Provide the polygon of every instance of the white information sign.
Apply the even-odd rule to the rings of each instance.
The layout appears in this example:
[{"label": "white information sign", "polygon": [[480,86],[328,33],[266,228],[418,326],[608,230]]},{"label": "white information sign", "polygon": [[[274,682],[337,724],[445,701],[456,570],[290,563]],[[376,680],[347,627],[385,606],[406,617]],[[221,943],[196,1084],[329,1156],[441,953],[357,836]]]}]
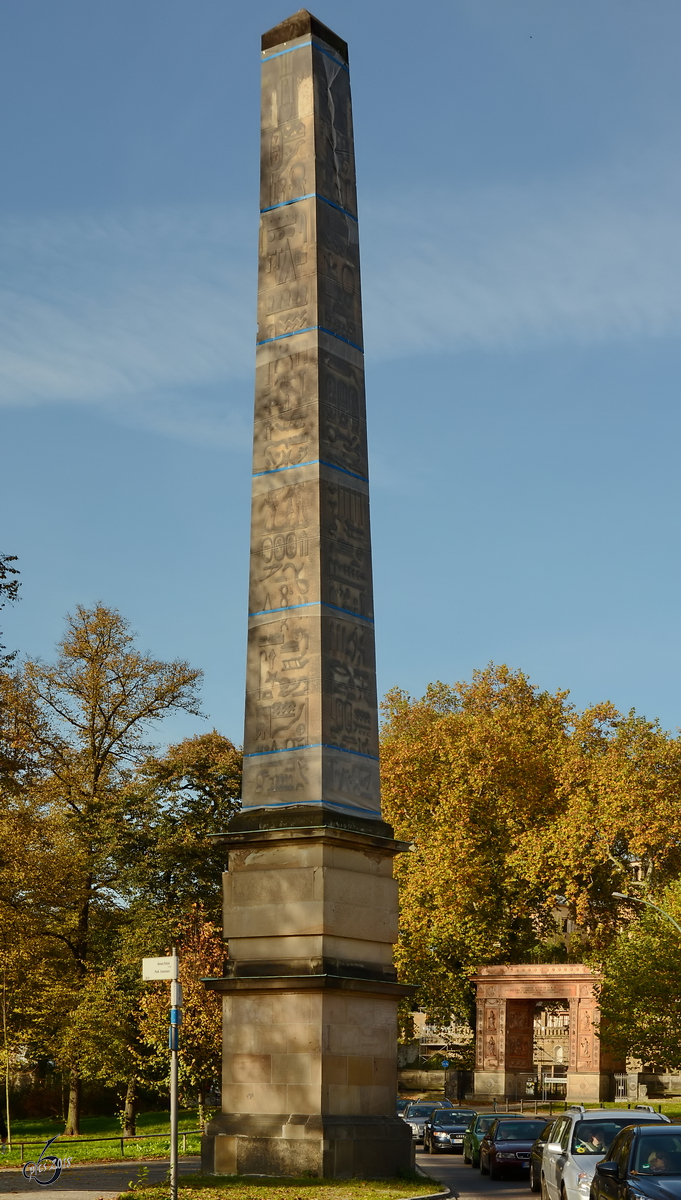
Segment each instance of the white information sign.
[{"label": "white information sign", "polygon": [[143,980],[172,980],[177,979],[177,969],[178,961],[177,957],[169,956],[142,959],[142,974]]}]

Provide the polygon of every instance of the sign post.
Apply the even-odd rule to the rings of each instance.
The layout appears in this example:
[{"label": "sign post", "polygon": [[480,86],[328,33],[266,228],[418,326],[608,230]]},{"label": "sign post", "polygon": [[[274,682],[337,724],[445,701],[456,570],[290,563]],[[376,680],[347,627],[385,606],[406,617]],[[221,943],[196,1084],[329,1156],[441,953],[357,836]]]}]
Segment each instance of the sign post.
[{"label": "sign post", "polygon": [[178,1186],[178,1065],[179,1027],[182,1021],[182,990],[178,978],[178,960],[176,948],[173,947],[172,955],[155,958],[146,958],[142,960],[142,972],[144,980],[170,980],[170,1012],[169,1035],[170,1067],[170,1200],[177,1200]]}]

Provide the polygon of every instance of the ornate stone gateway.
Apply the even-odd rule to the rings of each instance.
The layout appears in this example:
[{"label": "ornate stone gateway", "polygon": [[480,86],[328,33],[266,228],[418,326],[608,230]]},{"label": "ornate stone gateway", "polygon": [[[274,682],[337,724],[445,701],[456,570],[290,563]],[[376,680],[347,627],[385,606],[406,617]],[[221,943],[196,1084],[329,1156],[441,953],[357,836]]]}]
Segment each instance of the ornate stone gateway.
[{"label": "ornate stone gateway", "polygon": [[224,993],[223,1110],[204,1138],[204,1170],[231,1173],[337,1176],[392,1176],[414,1163],[410,1128],[396,1116],[398,1000],[413,989],[397,985],[391,947],[397,938],[397,886],[392,877],[392,857],[407,848],[381,818],[359,251],[353,136],[347,44],[303,9],[262,37],[261,206],[243,809],[221,838],[230,856],[224,884],[224,931],[229,944],[228,972],[206,985]]},{"label": "ornate stone gateway", "polygon": [[534,1077],[533,1052],[534,1016],[538,1001],[566,1001],[569,1007],[569,1053],[567,1075],[567,1100],[578,1102],[613,1098],[613,1071],[623,1070],[623,1064],[614,1062],[602,1049],[598,1035],[599,1010],[593,990],[598,978],[588,967],[581,964],[483,966],[474,977],[477,994],[477,1015],[475,1079],[475,1096],[478,1101],[490,1100],[494,1097],[527,1096],[526,1082]]}]

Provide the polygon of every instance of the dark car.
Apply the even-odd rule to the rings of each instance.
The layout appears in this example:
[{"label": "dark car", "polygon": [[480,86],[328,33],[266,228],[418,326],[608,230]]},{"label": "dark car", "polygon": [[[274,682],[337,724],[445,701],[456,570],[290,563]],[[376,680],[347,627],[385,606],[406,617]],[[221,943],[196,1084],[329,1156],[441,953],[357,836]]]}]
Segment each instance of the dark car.
[{"label": "dark car", "polygon": [[463,1152],[463,1140],[465,1132],[476,1113],[472,1110],[464,1110],[445,1108],[439,1108],[434,1110],[425,1123],[423,1141],[424,1151],[428,1153]]},{"label": "dark car", "polygon": [[518,1116],[504,1116],[496,1119],[485,1134],[480,1145],[480,1170],[482,1174],[489,1174],[492,1179],[500,1179],[509,1169],[529,1171],[531,1151],[534,1142],[544,1130],[546,1125],[545,1119],[529,1119]]},{"label": "dark car", "polygon": [[480,1145],[484,1135],[496,1118],[496,1114],[478,1114],[471,1122],[464,1135],[463,1146],[463,1161],[467,1164],[471,1164],[474,1168],[479,1167],[480,1159]]},{"label": "dark car", "polygon": [[396,1103],[396,1111],[398,1116],[403,1116],[405,1111],[408,1106],[412,1101],[408,1098],[398,1096]]},{"label": "dark car", "polygon": [[403,1114],[403,1118],[411,1127],[413,1140],[417,1142],[423,1141],[425,1123],[435,1109],[452,1106],[448,1100],[434,1101],[422,1101],[418,1100],[410,1103]]},{"label": "dark car", "polygon": [[530,1187],[532,1191],[537,1192],[541,1191],[541,1173],[543,1148],[549,1139],[549,1134],[555,1123],[555,1119],[551,1118],[546,1124],[540,1135],[536,1139],[532,1146],[530,1160]]},{"label": "dark car", "polygon": [[681,1125],[675,1124],[662,1129],[644,1125],[630,1125],[621,1131],[610,1146],[607,1158],[597,1163],[590,1191],[591,1200],[677,1200],[681,1195]]}]

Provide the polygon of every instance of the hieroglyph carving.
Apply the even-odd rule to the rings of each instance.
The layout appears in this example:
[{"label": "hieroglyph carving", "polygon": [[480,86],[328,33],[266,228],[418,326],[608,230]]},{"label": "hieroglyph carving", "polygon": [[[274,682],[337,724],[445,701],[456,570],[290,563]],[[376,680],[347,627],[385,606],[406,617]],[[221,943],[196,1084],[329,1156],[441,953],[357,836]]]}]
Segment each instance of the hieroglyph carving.
[{"label": "hieroglyph carving", "polygon": [[261,201],[249,611],[250,615],[243,804],[319,802],[379,811],[378,733],[368,486],[359,246],[349,74],[336,52],[313,36],[263,59],[261,147]]}]

